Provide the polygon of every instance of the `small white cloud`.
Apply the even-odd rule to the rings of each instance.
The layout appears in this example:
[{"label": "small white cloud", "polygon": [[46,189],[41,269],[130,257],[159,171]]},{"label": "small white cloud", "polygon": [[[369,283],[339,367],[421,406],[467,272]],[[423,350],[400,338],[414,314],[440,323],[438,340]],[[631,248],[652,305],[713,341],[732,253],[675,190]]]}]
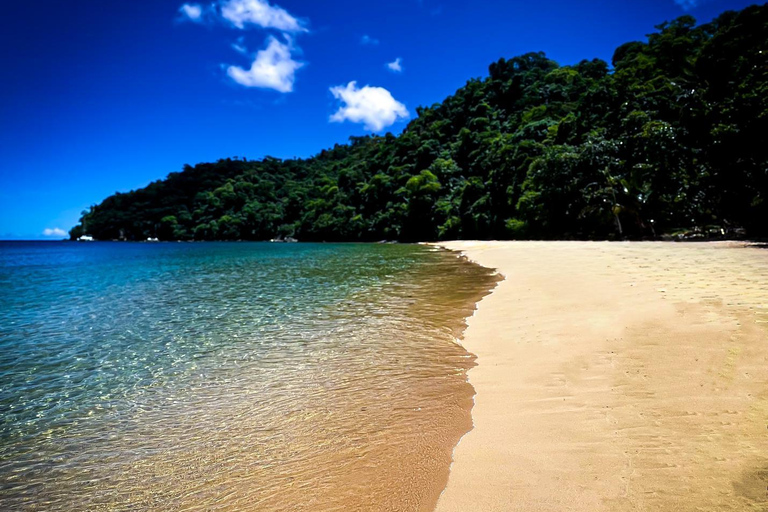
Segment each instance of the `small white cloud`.
[{"label": "small white cloud", "polygon": [[378,45],[380,41],[377,39],[373,38],[366,34],[361,37],[360,44],[365,45]]},{"label": "small white cloud", "polygon": [[68,233],[64,230],[60,228],[47,228],[43,230],[43,235],[49,237],[66,237]]},{"label": "small white cloud", "polygon": [[270,28],[287,32],[306,32],[307,30],[298,19],[279,6],[269,4],[268,0],[228,0],[221,3],[221,16],[240,29],[245,29],[247,24],[251,24],[266,28]]},{"label": "small white cloud", "polygon": [[179,10],[183,16],[194,22],[198,22],[202,21],[203,10],[200,4],[183,4]]},{"label": "small white cloud", "polygon": [[294,61],[291,55],[291,47],[287,44],[282,43],[273,37],[269,37],[267,47],[257,53],[251,67],[247,70],[237,66],[229,66],[226,73],[237,83],[247,87],[269,88],[285,93],[292,91],[295,78],[295,71],[303,66],[302,62]]},{"label": "small white cloud", "polygon": [[699,0],[674,0],[676,4],[682,8],[683,10],[687,11],[697,7],[699,3]]},{"label": "small white cloud", "polygon": [[245,38],[242,37],[238,38],[236,43],[232,43],[232,48],[239,53],[244,54],[248,54],[247,49],[245,46],[244,39]]},{"label": "small white cloud", "polygon": [[402,64],[402,59],[399,57],[394,61],[386,64],[386,65],[390,71],[397,73],[401,73],[403,71]]},{"label": "small white cloud", "polygon": [[356,123],[363,123],[366,129],[373,131],[379,131],[386,127],[390,126],[399,119],[407,119],[409,115],[405,105],[395,100],[388,90],[380,87],[365,86],[359,89],[355,81],[351,81],[345,86],[339,86],[331,87],[330,90],[334,97],[342,102],[342,106],[330,118],[330,122],[342,122],[346,120]]},{"label": "small white cloud", "polygon": [[[232,48],[239,53],[250,56],[245,44],[245,38],[242,36],[237,38],[236,42],[231,45]],[[284,36],[287,38],[289,36]]]}]

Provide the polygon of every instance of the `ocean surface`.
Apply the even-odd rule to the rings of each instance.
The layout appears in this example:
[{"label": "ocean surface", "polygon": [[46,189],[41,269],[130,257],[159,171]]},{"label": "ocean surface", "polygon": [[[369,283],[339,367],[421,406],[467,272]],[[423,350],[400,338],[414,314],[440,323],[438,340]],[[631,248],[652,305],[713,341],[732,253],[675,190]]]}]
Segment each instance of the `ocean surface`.
[{"label": "ocean surface", "polygon": [[477,301],[496,284],[492,273],[444,251],[413,245],[222,243],[132,243],[0,242],[0,507],[4,510],[258,510],[262,511],[431,510],[446,481],[452,449],[471,424],[470,410],[473,391],[465,377],[474,360],[456,341]]}]

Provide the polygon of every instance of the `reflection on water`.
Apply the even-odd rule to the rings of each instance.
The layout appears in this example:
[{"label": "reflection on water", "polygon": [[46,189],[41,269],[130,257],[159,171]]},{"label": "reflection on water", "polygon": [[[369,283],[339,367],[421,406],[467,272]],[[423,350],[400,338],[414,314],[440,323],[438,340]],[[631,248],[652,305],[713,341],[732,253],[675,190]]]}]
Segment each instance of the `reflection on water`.
[{"label": "reflection on water", "polygon": [[475,303],[496,282],[489,272],[446,253],[419,246],[274,244],[127,244],[1,243],[0,254],[0,497],[5,510],[430,510],[444,484],[453,446],[470,427],[471,389],[464,377],[473,360],[455,341]]}]

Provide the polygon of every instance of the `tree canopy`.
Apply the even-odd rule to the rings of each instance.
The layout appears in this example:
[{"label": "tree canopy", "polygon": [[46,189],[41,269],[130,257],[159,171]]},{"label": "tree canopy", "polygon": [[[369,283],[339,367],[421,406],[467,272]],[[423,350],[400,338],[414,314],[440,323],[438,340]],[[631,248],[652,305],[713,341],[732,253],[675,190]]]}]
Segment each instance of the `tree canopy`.
[{"label": "tree canopy", "polygon": [[487,78],[473,79],[441,103],[421,108],[402,134],[358,137],[306,159],[227,159],[191,166],[135,191],[114,194],[86,212],[70,234],[73,239],[87,233],[98,239],[225,240],[261,240],[290,235],[305,241],[343,241],[519,238],[642,239],[683,232],[768,234],[768,4],[722,14],[712,22],[698,26],[690,15],[662,24],[643,42],[629,42],[615,50],[611,66],[598,58],[563,67],[538,52],[491,63]]}]

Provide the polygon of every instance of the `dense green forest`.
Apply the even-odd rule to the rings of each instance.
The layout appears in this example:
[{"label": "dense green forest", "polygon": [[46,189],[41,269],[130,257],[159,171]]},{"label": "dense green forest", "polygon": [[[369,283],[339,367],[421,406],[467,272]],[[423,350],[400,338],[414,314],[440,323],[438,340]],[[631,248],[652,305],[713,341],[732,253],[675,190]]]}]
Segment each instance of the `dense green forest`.
[{"label": "dense green forest", "polygon": [[488,78],[473,79],[441,103],[417,109],[418,115],[400,135],[357,137],[308,159],[223,160],[191,166],[139,190],[112,195],[86,213],[70,234],[73,239],[87,233],[98,239],[225,240],[261,240],[290,235],[304,241],[524,238],[637,239],[684,233],[700,236],[765,236],[768,232],[768,4],[723,14],[709,24],[698,25],[689,15],[658,26],[645,42],[629,42],[616,49],[611,65],[601,60],[585,60],[574,66],[560,66],[539,52],[491,63]]}]

